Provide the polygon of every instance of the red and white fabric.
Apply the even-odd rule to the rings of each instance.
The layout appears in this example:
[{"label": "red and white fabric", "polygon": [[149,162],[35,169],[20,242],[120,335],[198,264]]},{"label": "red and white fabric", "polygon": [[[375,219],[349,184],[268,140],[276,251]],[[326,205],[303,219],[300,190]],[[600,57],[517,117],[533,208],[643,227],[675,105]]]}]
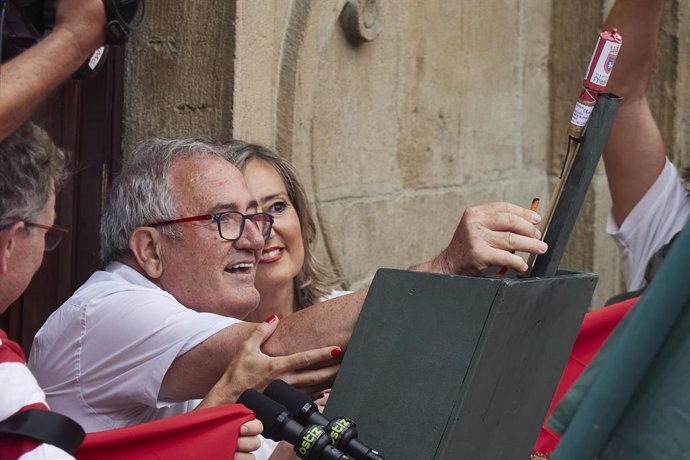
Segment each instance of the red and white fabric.
[{"label": "red and white fabric", "polygon": [[[0,330],[0,420],[4,420],[15,414],[31,409],[49,410],[45,400],[45,396],[26,364],[24,353],[18,344],[8,339],[4,331]],[[71,455],[51,445],[43,444],[22,436],[0,434],[0,460],[17,460],[74,459]]]}]

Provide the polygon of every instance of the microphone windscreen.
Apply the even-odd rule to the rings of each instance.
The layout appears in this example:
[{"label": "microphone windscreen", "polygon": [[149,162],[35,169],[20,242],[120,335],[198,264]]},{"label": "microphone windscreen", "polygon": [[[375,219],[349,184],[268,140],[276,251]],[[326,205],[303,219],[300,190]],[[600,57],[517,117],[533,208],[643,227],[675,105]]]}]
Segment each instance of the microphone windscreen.
[{"label": "microphone windscreen", "polygon": [[277,423],[279,418],[284,418],[287,414],[287,409],[282,405],[270,399],[257,391],[252,389],[248,389],[243,392],[238,399],[238,403],[243,404],[250,409],[255,412],[257,418],[264,426],[263,436],[273,439],[281,436],[279,423]]},{"label": "microphone windscreen", "polygon": [[296,414],[301,411],[305,404],[311,404],[312,402],[311,398],[288,384],[282,380],[278,379],[269,384],[264,391],[264,395],[268,396],[271,399],[284,405],[291,414]]}]

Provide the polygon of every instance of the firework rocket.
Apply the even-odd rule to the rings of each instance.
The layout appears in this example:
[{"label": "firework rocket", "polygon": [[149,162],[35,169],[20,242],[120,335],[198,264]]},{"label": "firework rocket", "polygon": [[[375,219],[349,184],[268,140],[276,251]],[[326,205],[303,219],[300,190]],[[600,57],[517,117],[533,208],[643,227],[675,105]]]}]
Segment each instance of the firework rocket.
[{"label": "firework rocket", "polygon": [[[598,94],[604,91],[622,44],[622,38],[615,28],[610,31],[604,31],[600,33],[584,78],[581,91],[573,111],[568,131],[568,146],[559,179],[556,183],[541,225],[542,239],[546,236],[556,205],[559,200],[567,177],[577,154],[579,142],[596,102]],[[533,253],[528,260],[528,277],[531,271],[536,257]]]},{"label": "firework rocket", "polygon": [[597,95],[604,90],[606,86],[620,49],[622,42],[622,38],[615,28],[610,31],[604,31],[600,33],[585,75],[581,91],[572,114],[568,134],[572,139],[580,139],[595,104]]}]

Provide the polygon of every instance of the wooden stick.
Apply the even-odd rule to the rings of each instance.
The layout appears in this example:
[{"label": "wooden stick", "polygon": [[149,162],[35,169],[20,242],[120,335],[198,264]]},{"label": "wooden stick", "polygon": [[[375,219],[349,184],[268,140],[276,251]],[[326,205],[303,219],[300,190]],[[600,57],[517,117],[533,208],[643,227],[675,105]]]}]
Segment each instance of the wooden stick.
[{"label": "wooden stick", "polygon": [[[571,137],[568,142],[568,146],[560,176],[554,187],[551,197],[550,196],[548,207],[544,215],[540,229],[541,233],[541,240],[543,241],[546,235],[556,207],[571,169],[578,151],[579,143]],[[527,261],[528,269],[525,276],[529,276],[537,255],[531,253]]]}]

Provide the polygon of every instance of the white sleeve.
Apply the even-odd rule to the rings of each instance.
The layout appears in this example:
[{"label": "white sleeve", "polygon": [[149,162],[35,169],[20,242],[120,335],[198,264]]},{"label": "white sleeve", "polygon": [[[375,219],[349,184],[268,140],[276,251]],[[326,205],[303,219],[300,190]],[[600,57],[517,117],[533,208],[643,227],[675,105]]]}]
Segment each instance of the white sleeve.
[{"label": "white sleeve", "polygon": [[690,197],[682,182],[674,165],[667,159],[665,167],[655,182],[626,218],[619,227],[611,212],[608,217],[607,230],[622,250],[621,259],[621,266],[628,290],[633,291],[641,288],[644,284],[644,274],[647,264],[651,257],[677,233],[681,230],[690,217]]},{"label": "white sleeve", "polygon": [[95,310],[90,309],[84,313],[85,332],[82,341],[79,366],[87,373],[80,375],[82,393],[88,405],[114,408],[122,404],[131,405],[132,401],[152,407],[164,407],[169,404],[159,400],[158,395],[163,378],[174,359],[195,347],[219,331],[240,321],[236,319],[209,313],[200,313],[184,307],[163,291],[142,296],[142,291],[123,291],[112,295]]}]

